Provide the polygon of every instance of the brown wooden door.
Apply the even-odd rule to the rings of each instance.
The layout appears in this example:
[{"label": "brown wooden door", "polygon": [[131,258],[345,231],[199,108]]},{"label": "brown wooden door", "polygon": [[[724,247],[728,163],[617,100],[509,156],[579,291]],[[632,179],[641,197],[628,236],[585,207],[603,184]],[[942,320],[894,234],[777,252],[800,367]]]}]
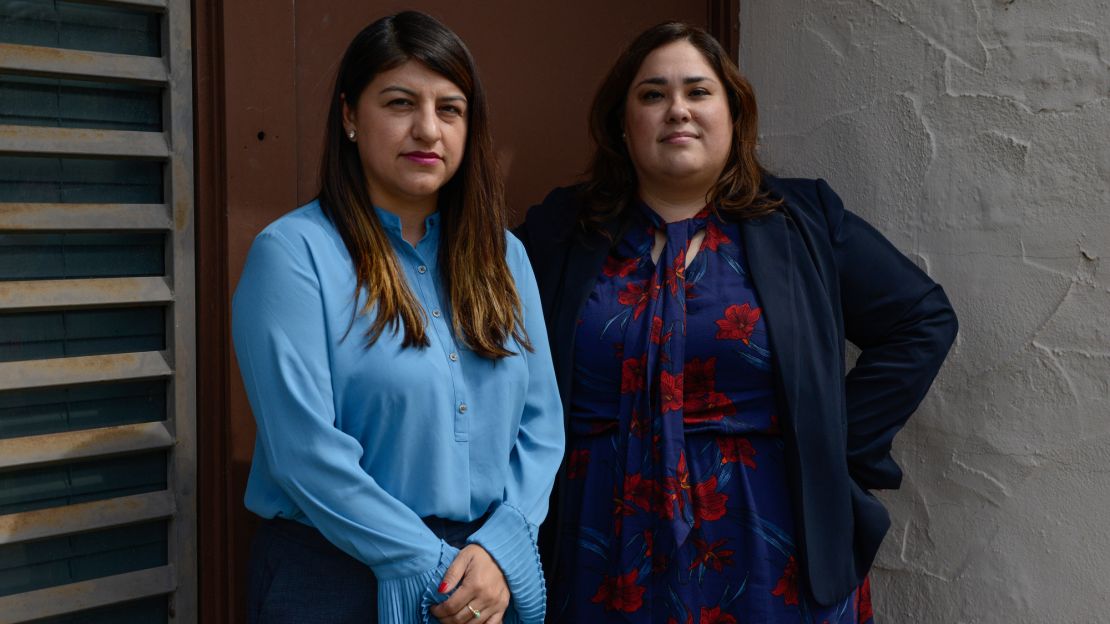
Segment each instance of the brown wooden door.
[{"label": "brown wooden door", "polygon": [[737,1],[645,0],[480,1],[244,0],[223,3],[207,0],[194,3],[197,105],[199,393],[200,581],[202,622],[242,621],[246,553],[255,521],[240,503],[254,444],[254,426],[227,337],[228,303],[253,236],[270,221],[313,198],[328,98],[339,59],[354,34],[379,16],[410,8],[425,11],[454,29],[471,48],[489,95],[498,156],[507,177],[509,203],[517,217],[555,186],[572,182],[587,165],[586,113],[595,88],[622,47],[639,31],[665,20],[681,20],[707,27],[735,52]]}]

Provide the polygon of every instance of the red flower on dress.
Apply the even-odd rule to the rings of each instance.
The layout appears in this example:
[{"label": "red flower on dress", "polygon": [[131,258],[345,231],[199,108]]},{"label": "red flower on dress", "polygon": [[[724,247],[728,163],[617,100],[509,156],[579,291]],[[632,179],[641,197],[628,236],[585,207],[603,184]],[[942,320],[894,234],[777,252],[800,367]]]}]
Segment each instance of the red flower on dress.
[{"label": "red flower on dress", "polygon": [[602,269],[604,275],[610,277],[616,277],[623,278],[635,271],[639,264],[639,258],[633,258],[623,259],[612,256],[606,258]]},{"label": "red flower on dress", "polygon": [[696,484],[691,492],[691,500],[694,513],[694,526],[699,527],[702,521],[713,521],[718,520],[724,516],[726,512],[727,495],[716,490],[718,481],[715,475],[703,482]]},{"label": "red flower on dress", "polygon": [[698,358],[694,358],[685,363],[684,369],[685,381],[685,386],[688,394],[705,393],[712,391],[715,385],[715,371],[716,357],[709,357],[703,361]]},{"label": "red flower on dress", "polygon": [[873,619],[873,609],[871,599],[870,577],[866,577],[856,593],[858,620],[859,624],[867,624]]},{"label": "red flower on dress", "polygon": [[735,551],[728,549],[718,549],[726,543],[726,539],[721,539],[716,541],[711,544],[705,540],[698,538],[693,538],[693,542],[696,548],[697,554],[687,570],[692,570],[698,566],[703,565],[717,572],[722,572],[724,566],[733,564],[731,558]]},{"label": "red flower on dress", "polygon": [[679,282],[685,282],[685,249],[682,249],[675,258],[670,268],[666,269],[664,279],[665,284],[670,290],[672,295],[676,295],[678,290]]},{"label": "red flower on dress", "polygon": [[784,597],[785,605],[797,605],[799,592],[797,583],[798,565],[794,556],[790,556],[787,562],[782,576],[778,581],[777,585],[772,591],[772,595],[779,597]]},{"label": "red flower on dress", "polygon": [[736,413],[735,406],[728,396],[715,390],[716,371],[715,371],[716,357],[710,357],[703,362],[696,357],[686,363],[683,371],[684,377],[684,423],[689,424],[719,420],[725,416]]},{"label": "red flower on dress", "polygon": [[687,424],[694,424],[712,421],[719,421],[725,416],[736,413],[735,406],[725,393],[712,392],[704,394],[691,396],[687,401],[683,420]]},{"label": "red flower on dress", "polygon": [[626,574],[615,577],[605,576],[595,595],[590,600],[594,603],[603,603],[606,611],[617,611],[629,613],[634,612],[641,608],[643,603],[642,598],[646,588],[636,585],[639,570],[633,569]]},{"label": "red flower on dress", "polygon": [[699,624],[737,624],[736,618],[729,614],[721,611],[719,607],[710,608],[702,607],[700,613]]},{"label": "red flower on dress", "polygon": [[621,305],[630,306],[634,306],[633,313],[633,319],[637,319],[645,310],[649,301],[657,296],[659,288],[654,275],[650,279],[645,282],[635,281],[628,282],[624,290],[618,292],[618,301]]},{"label": "red flower on dress", "polygon": [[732,242],[723,231],[713,221],[707,224],[705,237],[701,246],[714,252],[717,252],[720,245],[724,244],[728,244]]},{"label": "red flower on dress", "polygon": [[618,537],[621,533],[623,520],[624,517],[634,515],[636,512],[635,508],[620,496],[616,486],[613,487],[613,503],[614,529],[614,535]]},{"label": "red flower on dress", "polygon": [[645,382],[646,354],[636,358],[627,358],[622,363],[621,394],[625,393],[638,392],[643,390]]},{"label": "red flower on dress", "polygon": [[570,479],[576,479],[584,475],[588,465],[590,457],[590,449],[579,449],[572,452],[568,458],[567,477]]},{"label": "red flower on dress", "polygon": [[[686,621],[685,624],[693,624],[692,613],[687,613]],[[679,624],[679,622],[672,617],[668,619],[667,624]]]},{"label": "red flower on dress", "polygon": [[669,340],[673,334],[673,331],[669,331],[665,334],[662,332],[663,328],[663,321],[661,317],[655,316],[652,321],[650,336],[651,343],[659,344],[663,344]]},{"label": "red flower on dress", "polygon": [[722,464],[734,463],[739,462],[752,469],[756,469],[757,465],[754,458],[757,453],[751,443],[747,438],[734,435],[729,435],[718,438],[718,443],[722,457]]},{"label": "red flower on dress", "polygon": [[725,309],[725,318],[715,321],[719,328],[716,334],[716,339],[733,340],[740,340],[746,345],[750,343],[750,337],[761,314],[761,308],[752,308],[747,302],[742,305],[732,305]]},{"label": "red flower on dress", "polygon": [[661,411],[664,413],[683,409],[683,373],[672,375],[666,371],[661,371],[660,376],[659,395],[660,393]]},{"label": "red flower on dress", "polygon": [[658,490],[657,483],[650,479],[644,479],[641,474],[637,473],[636,474],[626,475],[624,479],[624,498],[626,502],[634,503],[646,511],[650,510],[658,495]]},{"label": "red flower on dress", "polygon": [[684,509],[691,486],[684,451],[680,451],[675,476],[665,477],[659,498],[660,504],[659,514],[669,520],[675,518],[675,507],[677,503],[679,514]]}]

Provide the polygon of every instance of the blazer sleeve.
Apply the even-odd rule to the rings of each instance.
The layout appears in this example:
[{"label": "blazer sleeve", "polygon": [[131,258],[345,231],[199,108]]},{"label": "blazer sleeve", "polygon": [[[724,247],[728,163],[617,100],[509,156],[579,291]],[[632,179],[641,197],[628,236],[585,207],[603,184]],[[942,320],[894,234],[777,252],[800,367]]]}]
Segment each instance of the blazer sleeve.
[{"label": "blazer sleeve", "polygon": [[924,398],[957,334],[957,317],[942,288],[865,221],[845,209],[841,201],[824,180],[816,180],[817,193],[825,213],[837,269],[846,338],[862,350],[858,360],[846,376],[847,452],[850,475],[865,489],[893,489],[899,487],[903,473],[891,456],[892,440]]},{"label": "blazer sleeve", "polygon": [[337,428],[320,285],[306,247],[293,243],[279,232],[263,232],[253,243],[233,301],[232,332],[240,369],[257,425],[255,462],[265,462],[277,486],[330,542],[370,567],[378,579],[379,621],[392,624],[413,624],[429,622],[428,607],[444,598],[434,591],[458,551],[437,537],[410,508],[384,490],[358,463],[364,451],[358,441]]},{"label": "blazer sleeve", "polygon": [[528,366],[528,384],[519,428],[509,459],[509,475],[502,500],[481,528],[471,535],[467,542],[480,544],[500,566],[510,588],[513,613],[519,622],[541,624],[545,618],[546,591],[538,547],[538,526],[545,518],[556,473],[563,457],[564,443],[563,416],[536,282],[522,244],[508,235],[509,261],[522,304],[524,327],[533,348],[531,352],[521,349]]}]

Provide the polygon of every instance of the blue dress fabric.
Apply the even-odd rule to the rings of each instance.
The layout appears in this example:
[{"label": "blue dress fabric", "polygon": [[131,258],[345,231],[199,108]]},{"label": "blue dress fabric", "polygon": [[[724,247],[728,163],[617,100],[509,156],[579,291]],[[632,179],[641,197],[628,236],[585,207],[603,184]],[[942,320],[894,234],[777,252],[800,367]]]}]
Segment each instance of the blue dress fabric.
[{"label": "blue dress fabric", "polygon": [[[575,363],[567,463],[568,513],[564,514],[551,608],[555,622],[694,624],[778,623],[865,624],[872,619],[867,583],[833,606],[820,607],[800,591],[794,513],[787,483],[785,445],[780,433],[773,375],[775,365],[758,296],[747,269],[739,227],[707,209],[690,219],[667,223],[642,203],[637,217],[612,250],[583,309],[575,337]],[[685,262],[690,241],[703,229],[706,234],[688,267]],[[657,262],[650,257],[657,231],[663,231],[666,241]]]}]

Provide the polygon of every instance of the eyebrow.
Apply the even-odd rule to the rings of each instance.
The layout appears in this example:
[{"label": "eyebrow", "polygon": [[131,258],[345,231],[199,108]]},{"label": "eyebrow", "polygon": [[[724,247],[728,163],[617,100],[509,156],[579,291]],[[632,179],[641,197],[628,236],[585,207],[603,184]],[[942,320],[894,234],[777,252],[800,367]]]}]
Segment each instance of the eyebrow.
[{"label": "eyebrow", "polygon": [[[668,82],[666,78],[660,77],[650,77],[643,80],[634,86],[638,87],[645,84],[656,85],[666,85]],[[683,79],[683,84],[692,84],[705,81],[713,81],[713,78],[702,76],[691,76]]]},{"label": "eyebrow", "polygon": [[[398,91],[414,98],[418,97],[418,93],[410,89],[396,85],[392,85],[384,88],[380,91],[380,95],[392,91]],[[464,103],[468,100],[462,95],[451,95],[438,98],[439,101],[460,101]]]}]

